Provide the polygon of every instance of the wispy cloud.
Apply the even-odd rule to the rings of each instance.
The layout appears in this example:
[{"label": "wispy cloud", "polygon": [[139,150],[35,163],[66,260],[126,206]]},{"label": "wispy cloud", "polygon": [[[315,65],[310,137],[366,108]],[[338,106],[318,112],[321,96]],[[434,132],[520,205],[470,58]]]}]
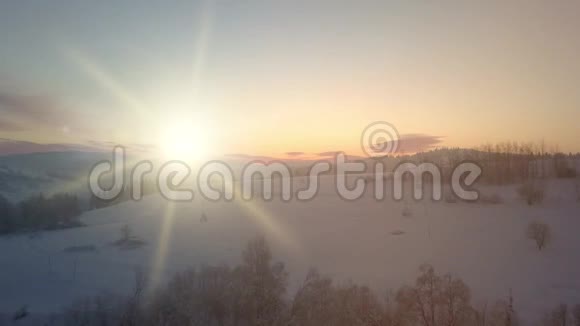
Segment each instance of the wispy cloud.
[{"label": "wispy cloud", "polygon": [[149,153],[159,150],[157,145],[141,143],[121,143],[110,141],[104,141],[90,140],[86,142],[90,147],[99,148],[105,150],[112,150],[116,146],[122,146],[126,150],[130,152],[134,152]]},{"label": "wispy cloud", "polygon": [[398,148],[397,152],[400,154],[411,154],[429,150],[435,148],[439,144],[443,142],[444,137],[424,134],[403,134],[398,141]]},{"label": "wispy cloud", "polygon": [[76,115],[74,111],[66,109],[63,104],[54,97],[43,95],[25,95],[18,93],[4,91],[0,90],[0,127],[6,130],[11,131],[25,130],[41,128],[45,127],[55,129],[59,129],[69,125],[75,120]]},{"label": "wispy cloud", "polygon": [[97,151],[101,151],[102,149],[94,146],[79,144],[54,143],[48,144],[43,144],[32,142],[0,138],[0,156],[20,154],[36,153],[57,152],[80,151],[92,152]]},{"label": "wispy cloud", "polygon": [[113,147],[120,144],[110,141],[102,141],[90,140],[86,142],[88,143],[88,144],[99,147]]},{"label": "wispy cloud", "polygon": [[315,153],[316,156],[323,157],[331,157],[335,156],[342,151],[327,151],[325,152]]},{"label": "wispy cloud", "polygon": [[357,160],[366,159],[367,157],[356,155],[343,151],[327,151],[325,152],[321,152],[312,154],[315,161],[316,160],[327,160],[334,159],[337,155],[341,153],[345,154],[345,158],[348,160]]},{"label": "wispy cloud", "polygon": [[[416,134],[402,134],[398,140],[398,149],[396,154],[412,154],[420,152],[429,150],[435,148],[439,144],[443,142],[444,137],[418,133]],[[319,157],[328,158],[336,156],[341,151],[326,151],[312,154]],[[346,153],[349,158],[365,158],[365,157],[353,155],[348,153]]]},{"label": "wispy cloud", "polygon": [[[0,129],[4,131],[20,131],[24,129],[17,123],[8,119],[0,117]],[[2,111],[0,108],[0,113],[2,113]]]},{"label": "wispy cloud", "polygon": [[287,152],[284,154],[290,157],[295,157],[302,156],[306,153],[302,152]]}]

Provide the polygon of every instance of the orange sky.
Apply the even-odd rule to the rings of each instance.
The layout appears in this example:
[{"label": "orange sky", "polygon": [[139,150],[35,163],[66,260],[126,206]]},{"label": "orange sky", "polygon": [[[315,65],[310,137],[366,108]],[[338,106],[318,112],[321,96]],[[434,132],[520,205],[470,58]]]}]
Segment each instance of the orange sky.
[{"label": "orange sky", "polygon": [[557,143],[562,151],[580,151],[578,122],[580,118],[580,93],[575,89],[580,83],[580,41],[578,37],[580,6],[576,1],[547,2],[531,1],[521,4],[490,1],[483,4],[381,4],[374,2],[325,5],[307,2],[286,3],[249,2],[244,4],[189,3],[178,6],[157,6],[70,4],[62,11],[52,3],[42,10],[18,3],[0,5],[0,41],[3,45],[0,73],[0,138],[43,143],[97,143],[148,144],[164,146],[162,139],[178,125],[185,137],[200,137],[210,152],[280,156],[289,151],[312,153],[339,150],[360,154],[360,134],[366,125],[377,120],[392,122],[401,134],[421,134],[441,141],[433,146],[471,146],[507,140]]}]

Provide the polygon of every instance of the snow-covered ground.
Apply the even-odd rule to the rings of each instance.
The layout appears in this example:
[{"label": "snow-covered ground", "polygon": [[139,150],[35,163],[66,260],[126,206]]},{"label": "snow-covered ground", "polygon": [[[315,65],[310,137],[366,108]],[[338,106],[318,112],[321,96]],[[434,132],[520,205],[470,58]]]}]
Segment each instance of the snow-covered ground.
[{"label": "snow-covered ground", "polygon": [[[527,320],[535,320],[546,310],[561,302],[580,303],[580,207],[573,180],[550,181],[546,191],[548,198],[540,205],[530,207],[516,197],[515,186],[481,188],[484,193],[501,195],[504,202],[500,204],[434,202],[430,200],[398,202],[388,199],[379,203],[370,196],[353,202],[343,201],[328,187],[313,200],[306,202],[261,201],[206,202],[197,197],[193,203],[171,203],[158,196],[147,197],[140,202],[127,202],[116,206],[85,213],[82,218],[87,227],[34,234],[0,237],[0,312],[12,313],[25,304],[32,313],[57,312],[76,298],[93,295],[106,291],[122,293],[132,288],[136,269],[144,270],[155,280],[163,280],[182,269],[200,264],[239,263],[242,249],[250,238],[262,233],[268,238],[276,259],[285,262],[291,277],[291,291],[312,266],[342,282],[350,279],[369,285],[379,291],[398,288],[401,284],[414,282],[420,264],[431,263],[439,273],[450,272],[462,278],[471,287],[475,303],[491,302],[506,297],[511,289],[519,315]],[[552,227],[553,241],[543,252],[538,252],[534,243],[525,237],[525,229],[530,221],[542,220]],[[119,239],[123,225],[129,225],[133,235],[147,243],[131,250],[111,244]],[[404,206],[409,206],[412,214],[406,218],[402,214]],[[201,221],[202,211],[207,217],[207,222]]]}]

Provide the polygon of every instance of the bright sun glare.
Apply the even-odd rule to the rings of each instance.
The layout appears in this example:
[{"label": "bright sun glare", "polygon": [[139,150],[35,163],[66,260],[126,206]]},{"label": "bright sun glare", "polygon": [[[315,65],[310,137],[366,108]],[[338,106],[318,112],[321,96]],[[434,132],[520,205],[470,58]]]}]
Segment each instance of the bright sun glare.
[{"label": "bright sun glare", "polygon": [[208,146],[209,138],[205,129],[199,125],[179,123],[171,123],[163,133],[161,141],[161,147],[163,155],[168,159],[173,160],[199,160],[205,158],[208,154]]}]

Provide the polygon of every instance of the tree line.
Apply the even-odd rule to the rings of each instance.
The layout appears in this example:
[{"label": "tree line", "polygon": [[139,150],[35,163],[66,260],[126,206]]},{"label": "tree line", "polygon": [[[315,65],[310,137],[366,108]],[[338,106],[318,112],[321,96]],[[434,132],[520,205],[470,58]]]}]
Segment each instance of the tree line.
[{"label": "tree line", "polygon": [[[42,193],[27,198],[17,203],[13,203],[0,194],[0,235],[16,232],[30,230],[44,230],[59,229],[80,226],[78,218],[84,210],[89,210],[98,209],[119,204],[123,202],[131,200],[131,191],[130,187],[126,187],[117,197],[111,200],[103,200],[91,193],[87,202],[81,202],[76,194],[62,193],[57,193],[50,196],[46,196]],[[149,181],[144,183],[142,190],[145,195],[156,193],[157,189],[154,183]]]},{"label": "tree line", "polygon": [[442,148],[420,153],[389,158],[393,161],[388,167],[401,161],[430,162],[437,164],[443,171],[443,180],[449,180],[452,169],[463,161],[473,161],[482,167],[483,173],[481,177],[482,181],[491,184],[509,184],[526,182],[534,179],[553,178],[575,178],[578,174],[577,169],[580,165],[580,155],[560,152],[557,146],[547,147],[544,142],[537,143],[529,142],[513,142],[507,141],[494,144],[490,143],[472,149],[454,148]]},{"label": "tree line", "polygon": [[[439,275],[431,265],[424,265],[419,268],[418,275],[414,283],[403,286],[397,290],[378,295],[371,288],[351,282],[338,283],[314,270],[310,271],[293,295],[288,294],[287,287],[289,275],[284,264],[273,260],[271,252],[264,238],[259,237],[250,241],[243,252],[241,263],[233,268],[225,265],[194,268],[178,273],[164,286],[148,294],[146,278],[143,273],[137,273],[134,290],[129,296],[123,297],[106,294],[79,300],[67,307],[59,317],[54,316],[47,325],[88,326],[128,326],[132,325],[155,326],[209,325],[222,326],[316,326],[320,325],[341,326],[509,326],[522,325],[510,290],[504,298],[488,304],[474,304],[470,289],[460,278],[449,274]],[[561,305],[546,314],[539,324],[544,326],[580,325],[580,305],[571,307]]]},{"label": "tree line", "polygon": [[[109,200],[101,199],[102,196],[98,196],[92,193],[90,194],[88,206],[89,206],[89,210],[98,209],[116,205],[124,202],[132,200],[132,196],[133,190],[131,185],[126,185],[120,192],[118,196],[114,198]],[[158,193],[158,188],[154,180],[142,180],[141,191],[143,196]]]},{"label": "tree line", "polygon": [[29,230],[50,229],[55,229],[72,227],[80,225],[77,217],[81,215],[81,210],[77,196],[66,193],[58,193],[48,197],[41,194],[27,198],[18,203],[14,204],[4,197],[0,195],[0,234]]},{"label": "tree line", "polygon": [[[491,184],[501,185],[526,182],[534,179],[555,178],[574,178],[580,174],[580,154],[566,153],[560,152],[558,146],[548,146],[544,143],[506,141],[493,144],[489,143],[472,149],[443,147],[412,154],[401,154],[367,160],[367,166],[366,173],[374,173],[374,164],[379,160],[385,165],[387,172],[392,172],[401,162],[433,163],[441,168],[442,180],[449,182],[454,168],[464,161],[476,162],[483,170],[481,181]],[[308,165],[293,168],[293,176],[307,176],[310,169]],[[331,164],[331,169],[324,174],[331,175],[336,174],[336,167]]]}]

